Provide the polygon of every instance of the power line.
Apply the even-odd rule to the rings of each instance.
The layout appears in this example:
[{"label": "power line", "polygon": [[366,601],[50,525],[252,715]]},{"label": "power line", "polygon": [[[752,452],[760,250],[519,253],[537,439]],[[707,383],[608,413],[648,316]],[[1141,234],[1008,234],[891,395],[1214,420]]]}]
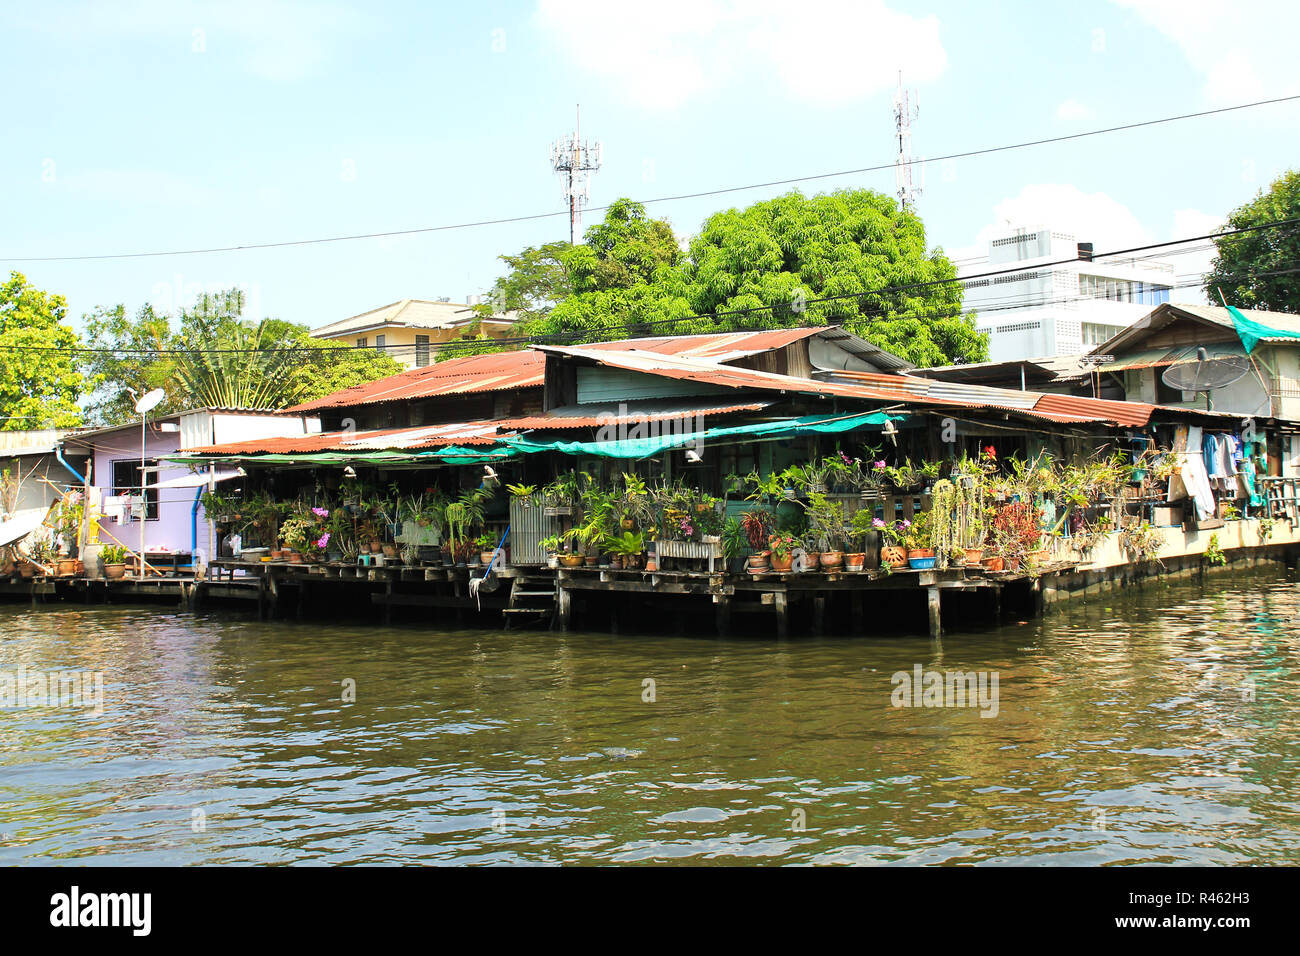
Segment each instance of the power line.
[{"label": "power line", "polygon": [[[565,210],[444,225],[317,238],[150,252],[54,256],[0,257],[0,262],[59,262],[125,259],[207,254],[312,245],[432,233],[540,220],[570,215]],[[918,165],[975,157],[1075,140],[1299,100],[1300,94],[1296,94],[1069,134],[963,151],[912,161]],[[802,183],[893,169],[895,164],[891,162],[865,167],[640,200],[643,205],[671,202]],[[606,206],[591,207],[591,212],[601,212],[611,208]]]},{"label": "power line", "polygon": [[[337,354],[344,351],[382,351],[392,348],[414,348],[440,352],[488,347],[494,350],[514,345],[551,344],[573,337],[598,336],[606,332],[621,331],[616,325],[597,328],[496,339],[459,339],[446,342],[399,346],[350,346],[339,343],[321,347],[302,346],[237,349],[153,349],[40,346],[0,343],[0,351],[57,352],[67,354],[150,355],[204,355],[265,353],[271,355]],[[910,292],[956,283],[964,284],[981,279],[1078,263],[1082,261],[1076,256],[1028,265],[1020,262],[1003,268],[964,276],[939,279],[803,300],[804,306],[824,303]],[[1161,249],[1246,233],[1300,226],[1300,217],[1280,221],[1094,254],[1092,262],[1152,249]],[[793,309],[789,302],[734,310],[713,312],[630,324],[638,330],[665,325],[729,318],[763,312]],[[882,311],[881,317],[903,316],[907,314]],[[623,323],[622,331],[626,331],[630,323]],[[1166,253],[1176,255],[1182,251]]]}]

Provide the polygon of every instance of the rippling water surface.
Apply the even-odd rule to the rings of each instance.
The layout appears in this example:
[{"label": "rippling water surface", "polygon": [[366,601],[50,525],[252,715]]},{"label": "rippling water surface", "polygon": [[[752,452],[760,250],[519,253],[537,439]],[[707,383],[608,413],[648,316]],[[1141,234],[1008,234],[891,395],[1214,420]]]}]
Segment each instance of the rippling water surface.
[{"label": "rippling water surface", "polygon": [[[1037,621],[944,638],[774,640],[471,631],[260,622],[230,615],[195,616],[148,608],[0,607],[0,670],[81,668],[105,672],[103,715],[68,709],[0,710],[0,862],[152,864],[337,862],[592,863],[1279,863],[1300,863],[1300,687],[1296,635],[1300,591],[1293,577],[1269,571],[1093,599]],[[917,666],[998,672],[999,712],[985,719],[977,709],[893,708],[891,674]],[[342,701],[346,681],[355,681],[355,703]]]}]

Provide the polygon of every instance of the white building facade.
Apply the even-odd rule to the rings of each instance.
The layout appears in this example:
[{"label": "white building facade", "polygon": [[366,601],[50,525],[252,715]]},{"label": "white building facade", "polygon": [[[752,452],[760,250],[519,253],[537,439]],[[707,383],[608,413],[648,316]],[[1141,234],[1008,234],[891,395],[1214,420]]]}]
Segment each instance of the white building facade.
[{"label": "white building facade", "polygon": [[1115,257],[1094,260],[1092,243],[1080,243],[1074,235],[1049,228],[1020,228],[990,239],[987,254],[957,262],[958,276],[963,279],[965,309],[975,310],[978,330],[989,334],[989,359],[996,362],[1085,353],[1118,333],[1169,299],[1175,284],[1174,265],[1154,259]]}]

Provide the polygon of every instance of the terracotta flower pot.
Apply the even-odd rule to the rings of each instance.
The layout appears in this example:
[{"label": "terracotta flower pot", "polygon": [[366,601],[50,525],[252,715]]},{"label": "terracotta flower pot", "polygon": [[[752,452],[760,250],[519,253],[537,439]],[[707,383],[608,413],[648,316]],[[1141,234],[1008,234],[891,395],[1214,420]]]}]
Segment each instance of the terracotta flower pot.
[{"label": "terracotta flower pot", "polygon": [[299,564],[303,563],[303,556],[299,553],[295,551],[288,551],[285,556],[289,563],[294,564]]},{"label": "terracotta flower pot", "polygon": [[998,572],[1004,570],[1004,558],[1001,556],[991,556],[983,559],[983,564],[986,569],[990,571]]},{"label": "terracotta flower pot", "polygon": [[397,549],[395,545],[387,543],[382,543],[381,548],[383,553],[386,558],[395,558],[397,555]]},{"label": "terracotta flower pot", "polygon": [[583,564],[583,556],[575,554],[565,554],[560,557],[560,562],[564,568],[577,568]]},{"label": "terracotta flower pot", "polygon": [[865,553],[845,553],[843,557],[845,570],[851,572],[859,572],[863,570],[865,563],[866,557]]},{"label": "terracotta flower pot", "polygon": [[907,556],[909,560],[914,558],[918,559],[931,558],[935,556],[933,549],[917,548],[909,548],[907,551]]},{"label": "terracotta flower pot", "polygon": [[66,559],[58,561],[58,574],[62,576],[70,576],[76,574],[77,567],[77,563],[75,559]]},{"label": "terracotta flower pot", "polygon": [[599,562],[599,556],[595,555],[587,555],[582,559],[587,567],[596,567]]},{"label": "terracotta flower pot", "polygon": [[371,540],[368,546],[371,553],[380,553],[382,549],[382,543],[377,540]]},{"label": "terracotta flower pot", "polygon": [[793,554],[791,553],[781,557],[774,553],[771,556],[771,567],[773,571],[780,572],[789,572],[793,564]]},{"label": "terracotta flower pot", "polygon": [[108,564],[103,567],[105,577],[110,580],[119,580],[124,577],[126,568],[125,564]]},{"label": "terracotta flower pot", "polygon": [[769,567],[769,552],[762,552],[749,555],[747,561],[748,568],[752,571],[765,570]]},{"label": "terracotta flower pot", "polygon": [[896,545],[889,545],[881,547],[881,562],[895,568],[906,566],[908,559],[907,549]]},{"label": "terracotta flower pot", "polygon": [[479,554],[481,564],[485,566],[491,563],[493,556],[495,553],[495,549],[491,550],[483,551]]},{"label": "terracotta flower pot", "polygon": [[805,552],[804,564],[805,572],[809,572],[819,570],[820,565],[821,553],[812,551]]},{"label": "terracotta flower pot", "polygon": [[965,559],[968,564],[979,564],[983,558],[983,550],[979,548],[968,548],[964,550]]},{"label": "terracotta flower pot", "polygon": [[823,567],[828,569],[837,568],[843,564],[844,558],[843,552],[837,551],[828,551],[821,554],[820,562]]}]

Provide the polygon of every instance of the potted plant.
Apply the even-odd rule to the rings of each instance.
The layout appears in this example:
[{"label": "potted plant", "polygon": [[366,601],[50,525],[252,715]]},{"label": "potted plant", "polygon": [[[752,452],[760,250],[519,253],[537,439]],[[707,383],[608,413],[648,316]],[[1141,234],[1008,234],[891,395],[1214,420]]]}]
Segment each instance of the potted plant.
[{"label": "potted plant", "polygon": [[885,544],[881,547],[881,564],[891,568],[907,567],[908,561],[907,549],[905,543],[912,522],[906,519],[897,519],[888,523],[880,518],[875,518],[872,523],[874,528],[880,533]]},{"label": "potted plant", "polygon": [[620,535],[611,537],[606,546],[612,557],[619,558],[623,567],[631,570],[639,567],[641,556],[645,549],[645,542],[644,535],[638,531],[625,531]]},{"label": "potted plant", "polygon": [[767,542],[774,526],[774,517],[768,510],[759,508],[743,513],[739,519],[740,526],[752,551],[748,561],[750,570],[765,570],[768,566],[769,551]]},{"label": "potted plant", "polygon": [[125,576],[127,549],[119,545],[105,546],[100,552],[100,556],[105,576],[108,580],[119,580]]},{"label": "potted plant", "polygon": [[820,549],[820,564],[829,570],[840,568],[843,562],[843,544],[845,521],[843,505],[837,501],[833,501],[824,494],[813,492],[806,512],[815,548]]},{"label": "potted plant", "polygon": [[492,534],[483,532],[474,539],[474,546],[478,550],[481,563],[486,566],[491,563],[494,554],[496,549],[496,541]]},{"label": "potted plant", "polygon": [[802,572],[812,572],[820,570],[821,551],[815,535],[809,534],[803,539],[804,554],[802,566]]},{"label": "potted plant", "polygon": [[769,535],[768,546],[770,550],[772,571],[785,572],[790,571],[793,563],[793,551],[800,544],[794,536],[787,533],[777,533]]},{"label": "potted plant", "polygon": [[908,565],[915,570],[927,570],[935,567],[936,557],[932,545],[932,521],[930,512],[922,512],[915,515],[907,531],[904,542],[907,549]]},{"label": "potted plant", "polygon": [[728,562],[728,569],[731,574],[740,573],[744,570],[746,555],[749,545],[749,540],[740,520],[735,517],[728,517],[724,523],[721,536],[724,556]]}]

